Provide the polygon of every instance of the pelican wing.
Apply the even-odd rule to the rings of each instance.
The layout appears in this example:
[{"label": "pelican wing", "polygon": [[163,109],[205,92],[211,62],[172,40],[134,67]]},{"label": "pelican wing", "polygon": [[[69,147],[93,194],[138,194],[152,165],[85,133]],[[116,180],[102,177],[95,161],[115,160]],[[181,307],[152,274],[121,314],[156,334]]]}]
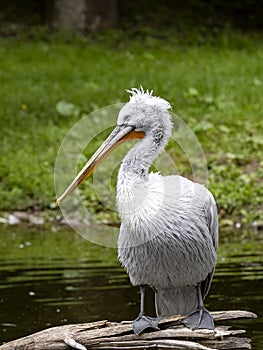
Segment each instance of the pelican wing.
[{"label": "pelican wing", "polygon": [[[216,203],[212,194],[209,191],[210,195],[208,205],[207,216],[207,220],[209,229],[213,243],[215,249],[217,252],[218,244],[218,219],[217,208]],[[205,299],[205,298],[209,291],[214,273],[215,267],[207,276],[205,280],[201,282],[201,287],[203,299]]]}]

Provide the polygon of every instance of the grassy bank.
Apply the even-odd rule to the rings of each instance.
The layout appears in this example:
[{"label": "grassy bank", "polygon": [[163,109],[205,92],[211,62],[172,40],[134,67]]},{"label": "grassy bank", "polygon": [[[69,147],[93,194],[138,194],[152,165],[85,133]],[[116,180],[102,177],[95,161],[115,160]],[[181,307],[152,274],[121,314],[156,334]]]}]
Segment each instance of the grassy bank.
[{"label": "grassy bank", "polygon": [[[88,42],[79,40],[66,43],[62,40],[14,40],[0,39],[0,119],[1,141],[0,176],[1,181],[0,210],[38,208],[45,209],[53,206],[55,196],[53,182],[53,168],[59,146],[66,133],[83,114],[114,103],[128,101],[125,89],[142,85],[171,102],[174,111],[194,130],[205,152],[209,169],[209,187],[215,195],[222,219],[247,223],[262,218],[263,177],[262,162],[263,139],[262,135],[263,119],[263,47],[261,41],[255,37],[223,36],[214,43],[198,45],[193,44],[185,46],[171,41],[164,42],[151,39],[125,42],[117,41]],[[56,107],[59,101],[65,101],[76,106],[71,113],[59,113]],[[90,204],[95,212],[100,210],[99,205],[94,198]]]}]

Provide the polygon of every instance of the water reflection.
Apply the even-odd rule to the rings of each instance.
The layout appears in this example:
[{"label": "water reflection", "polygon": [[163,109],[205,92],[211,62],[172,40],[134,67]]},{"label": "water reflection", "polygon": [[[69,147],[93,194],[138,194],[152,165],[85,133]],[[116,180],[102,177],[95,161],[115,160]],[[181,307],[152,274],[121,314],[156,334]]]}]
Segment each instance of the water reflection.
[{"label": "water reflection", "polygon": [[[37,232],[33,229],[24,231],[20,228],[5,228],[0,231],[0,343],[52,326],[70,323],[80,323],[104,319],[117,320],[132,319],[137,316],[139,305],[139,296],[136,288],[131,287],[127,276],[118,262],[116,249],[103,247],[87,242],[70,230],[64,230],[54,232],[43,230]],[[220,245],[218,264],[211,291],[206,301],[209,309],[213,310],[234,309],[244,309],[256,312],[260,317],[256,320],[231,321],[231,325],[248,330],[248,336],[253,337],[253,349],[262,349],[263,345],[262,297],[263,279],[262,242],[248,240],[242,243],[226,243]],[[147,301],[147,308],[149,313],[153,313],[153,298],[149,297]]]}]

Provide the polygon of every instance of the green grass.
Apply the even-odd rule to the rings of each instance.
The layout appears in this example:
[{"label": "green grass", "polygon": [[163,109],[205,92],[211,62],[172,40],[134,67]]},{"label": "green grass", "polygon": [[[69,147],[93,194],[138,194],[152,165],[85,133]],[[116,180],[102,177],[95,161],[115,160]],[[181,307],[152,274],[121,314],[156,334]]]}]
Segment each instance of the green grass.
[{"label": "green grass", "polygon": [[[98,42],[79,40],[67,42],[60,40],[14,40],[0,39],[0,118],[1,140],[0,177],[1,184],[0,201],[0,210],[38,208],[49,208],[54,203],[53,168],[59,146],[66,133],[83,114],[117,102],[124,102],[128,100],[125,89],[142,85],[168,100],[172,104],[174,112],[182,118],[195,132],[205,152],[209,168],[209,187],[215,195],[222,218],[226,220],[248,223],[256,219],[262,219],[263,175],[262,167],[263,87],[263,47],[259,37],[221,36],[216,42],[200,46],[194,44],[182,45],[173,40],[161,41],[150,39],[115,43],[111,40]],[[67,116],[58,113],[56,106],[59,101],[66,101],[78,107],[77,111]],[[91,202],[94,211],[99,211],[100,207],[94,197]],[[182,165],[182,173],[188,174],[187,166]]]}]

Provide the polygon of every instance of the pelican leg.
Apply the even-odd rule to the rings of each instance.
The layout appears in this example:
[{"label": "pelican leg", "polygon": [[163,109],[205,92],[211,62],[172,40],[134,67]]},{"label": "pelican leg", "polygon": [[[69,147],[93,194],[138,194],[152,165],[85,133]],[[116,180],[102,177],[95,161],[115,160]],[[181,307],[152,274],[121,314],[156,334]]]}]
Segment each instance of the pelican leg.
[{"label": "pelican leg", "polygon": [[140,312],[138,316],[133,322],[133,327],[132,325],[133,330],[136,335],[140,335],[145,329],[149,328],[158,329],[159,318],[154,318],[147,316],[144,310],[145,296],[146,289],[146,285],[141,285],[140,288],[141,297],[140,306]]},{"label": "pelican leg", "polygon": [[215,327],[214,323],[213,318],[210,313],[204,306],[202,297],[201,292],[201,286],[199,285],[197,286],[198,300],[198,305],[197,309],[186,316],[181,322],[182,323],[187,327],[193,329],[191,330],[200,329],[212,329],[212,331]]}]

